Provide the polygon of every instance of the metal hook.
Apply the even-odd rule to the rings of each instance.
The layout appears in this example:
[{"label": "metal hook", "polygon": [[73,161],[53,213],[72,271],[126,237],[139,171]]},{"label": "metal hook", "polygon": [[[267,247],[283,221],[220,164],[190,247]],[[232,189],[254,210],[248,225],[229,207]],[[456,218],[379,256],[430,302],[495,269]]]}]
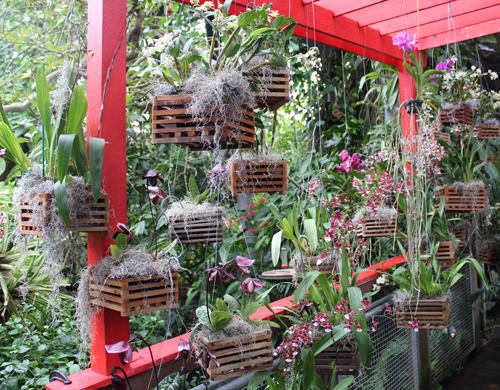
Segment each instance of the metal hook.
[{"label": "metal hook", "polygon": [[301,247],[301,239],[305,239],[307,243],[307,244],[310,248],[310,244],[306,236],[305,235],[301,235],[298,239],[298,245],[301,261],[301,273],[304,274],[304,259]]},{"label": "metal hook", "polygon": [[72,384],[72,381],[67,378],[61,371],[60,371],[55,370],[51,372],[49,376],[49,383],[55,381],[60,381],[64,383],[64,385],[67,385]]}]

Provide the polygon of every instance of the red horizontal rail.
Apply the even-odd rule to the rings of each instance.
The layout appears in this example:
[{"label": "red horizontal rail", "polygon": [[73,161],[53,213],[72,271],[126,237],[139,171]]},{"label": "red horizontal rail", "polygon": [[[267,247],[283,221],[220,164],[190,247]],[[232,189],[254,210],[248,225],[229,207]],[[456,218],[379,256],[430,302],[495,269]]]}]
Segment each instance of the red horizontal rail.
[{"label": "red horizontal rail", "polygon": [[[102,375],[89,369],[68,376],[72,383],[71,385],[65,385],[60,382],[53,382],[46,385],[46,390],[97,390],[110,385],[111,381],[110,376]],[[152,350],[155,361],[155,365],[158,367],[174,361],[177,355],[177,347],[180,339],[188,340],[190,336],[190,332],[182,335],[152,346]],[[151,370],[153,368],[148,347],[133,354],[133,361],[128,365],[122,367],[129,377]],[[367,270],[359,275],[357,282],[358,286],[363,284],[370,283],[380,275],[376,270],[381,268],[387,270],[395,265],[399,266],[405,263],[404,255],[400,255],[367,268]],[[292,303],[293,295],[274,302],[269,305],[277,315],[286,314],[287,311],[286,307],[295,307]],[[256,320],[271,320],[275,319],[275,315],[265,307],[261,307],[252,318]]]},{"label": "red horizontal rail", "polygon": [[[386,0],[367,0],[345,1],[341,2],[337,0],[316,0],[316,4],[329,9],[333,11],[334,16],[338,16],[343,15],[350,12],[359,10],[382,2]],[[307,4],[313,1],[312,0],[303,0],[303,4]]]}]

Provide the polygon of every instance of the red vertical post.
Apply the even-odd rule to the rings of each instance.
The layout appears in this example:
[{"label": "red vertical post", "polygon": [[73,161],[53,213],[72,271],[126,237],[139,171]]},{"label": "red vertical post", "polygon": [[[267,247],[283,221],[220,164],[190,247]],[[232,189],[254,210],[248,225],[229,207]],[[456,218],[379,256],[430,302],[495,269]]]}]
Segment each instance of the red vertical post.
[{"label": "red vertical post", "polygon": [[[88,0],[88,61],[87,65],[88,77],[87,83],[88,109],[88,134],[94,137],[98,136],[106,141],[103,171],[103,188],[110,197],[111,225],[115,229],[117,222],[127,223],[126,174],[126,31],[127,0]],[[120,365],[118,355],[106,354],[105,345],[128,339],[130,334],[128,317],[123,317],[116,311],[105,309],[96,315],[93,323],[95,334],[91,341],[92,370],[106,376],[114,365]],[[106,255],[112,241],[110,235],[88,234],[88,265],[95,264]],[[113,66],[106,86],[107,75],[113,61]],[[103,106],[102,119],[99,132],[100,111]],[[106,87],[106,91],[103,102],[103,94]]]},{"label": "red vertical post", "polygon": [[[398,65],[399,82],[400,94],[400,100],[402,105],[405,101],[415,99],[416,95],[416,89],[414,81],[410,74],[406,70],[402,61]],[[416,134],[416,127],[415,114],[409,115],[403,105],[401,112],[402,126],[403,136],[408,139],[412,139]]]}]

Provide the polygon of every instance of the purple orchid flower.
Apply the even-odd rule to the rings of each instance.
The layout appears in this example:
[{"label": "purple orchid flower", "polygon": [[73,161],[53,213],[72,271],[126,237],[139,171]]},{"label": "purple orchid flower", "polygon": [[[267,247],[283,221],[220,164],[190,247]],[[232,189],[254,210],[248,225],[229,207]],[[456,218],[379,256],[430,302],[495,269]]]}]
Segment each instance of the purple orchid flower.
[{"label": "purple orchid flower", "polygon": [[231,263],[232,262],[227,262],[225,263],[221,263],[217,266],[210,268],[206,269],[205,272],[209,272],[209,281],[215,281],[215,284],[222,286],[223,278],[225,276],[233,280],[236,278],[234,276],[226,271],[226,269]]},{"label": "purple orchid flower", "polygon": [[217,163],[213,168],[212,167],[211,174],[215,174],[224,173],[226,172],[226,170],[221,163]]},{"label": "purple orchid flower", "polygon": [[248,294],[252,294],[266,285],[266,283],[262,283],[259,279],[255,278],[248,277],[245,281],[242,282],[241,287],[242,290],[245,295]]},{"label": "purple orchid flower", "polygon": [[337,167],[338,170],[347,174],[348,175],[352,171],[356,170],[360,170],[363,168],[363,164],[359,157],[357,153],[354,153],[351,158],[346,150],[343,150],[340,154],[339,156],[342,160],[341,164]]},{"label": "purple orchid flower", "polygon": [[178,344],[178,355],[176,356],[176,360],[177,359],[181,357],[184,359],[186,359],[189,357],[190,351],[191,350],[189,342],[183,339],[181,339]]},{"label": "purple orchid flower", "polygon": [[312,316],[313,313],[312,306],[320,306],[318,305],[320,304],[311,302],[311,300],[307,300],[303,302],[299,302],[300,306],[298,313],[299,316],[302,317],[304,313],[305,312]]},{"label": "purple orchid flower", "polygon": [[153,203],[153,204],[158,205],[158,204],[161,200],[162,199],[166,199],[168,196],[166,192],[162,189],[158,187],[154,186],[149,186],[146,188],[150,191],[152,191],[149,195],[150,198]]},{"label": "purple orchid flower", "polygon": [[208,348],[204,347],[202,352],[201,355],[201,360],[202,366],[206,369],[208,369],[211,360],[212,360],[218,368],[220,365],[218,361],[217,362],[216,357]]},{"label": "purple orchid flower", "polygon": [[408,51],[412,50],[412,43],[410,40],[409,33],[405,32],[406,33],[400,32],[397,36],[393,37],[393,45],[397,45],[399,49],[403,49],[404,51]]},{"label": "purple orchid flower", "polygon": [[122,364],[124,365],[128,364],[132,362],[133,355],[132,350],[133,346],[128,342],[122,341],[117,342],[117,343],[109,345],[105,345],[105,348],[108,353],[115,354],[119,354],[119,358]]},{"label": "purple orchid flower", "polygon": [[151,169],[149,170],[148,170],[147,174],[142,176],[142,180],[147,180],[148,185],[151,186],[156,187],[159,179],[163,184],[164,182],[164,181],[160,176],[160,174],[156,171],[152,169]]},{"label": "purple orchid flower", "polygon": [[238,256],[230,262],[234,261],[235,266],[236,270],[246,274],[250,274],[249,268],[248,267],[252,265],[255,261],[256,260],[249,259],[242,256]]},{"label": "purple orchid flower", "polygon": [[118,231],[114,232],[113,236],[112,237],[115,241],[119,234],[123,234],[123,235],[127,236],[127,241],[133,237],[133,233],[128,229],[126,225],[122,223],[118,223],[117,225]]}]

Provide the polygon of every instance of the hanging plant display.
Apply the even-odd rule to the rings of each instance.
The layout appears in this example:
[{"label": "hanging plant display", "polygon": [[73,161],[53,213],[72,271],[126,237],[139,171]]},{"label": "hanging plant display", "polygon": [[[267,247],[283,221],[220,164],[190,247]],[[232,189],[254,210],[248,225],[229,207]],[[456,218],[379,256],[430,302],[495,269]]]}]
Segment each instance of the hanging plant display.
[{"label": "hanging plant display", "polygon": [[[329,253],[326,251],[322,252],[321,254],[316,256],[296,254],[293,258],[291,263],[291,267],[294,268],[297,274],[305,273],[309,271],[318,271],[328,276],[339,273],[338,260],[340,257],[340,253],[337,251],[331,251],[330,249]],[[324,248],[327,250],[329,248]]]},{"label": "hanging plant display", "polygon": [[473,125],[473,110],[467,106],[463,105],[461,106],[457,106],[453,104],[444,104],[442,109],[439,113],[439,121],[441,125],[446,126],[452,126],[458,124]]},{"label": "hanging plant display", "polygon": [[269,321],[255,321],[250,318],[263,305],[251,300],[252,295],[258,290],[266,285],[258,279],[249,277],[243,280],[245,276],[250,274],[249,268],[255,260],[248,259],[238,255],[235,259],[206,270],[209,274],[209,280],[221,286],[225,276],[229,277],[228,268],[233,265],[241,274],[241,288],[243,292],[243,305],[230,295],[224,295],[223,299],[217,298],[215,306],[212,310],[206,306],[199,307],[196,311],[199,323],[192,332],[194,336],[193,347],[196,360],[205,371],[207,375],[213,381],[237,377],[254,372],[266,370],[273,367],[273,351],[271,326],[279,326]]},{"label": "hanging plant display", "polygon": [[481,140],[484,139],[495,139],[500,138],[500,122],[496,119],[487,120],[480,124],[476,124],[475,130],[474,132],[474,136]]},{"label": "hanging plant display", "polygon": [[445,210],[448,212],[462,212],[481,211],[486,209],[486,195],[484,183],[481,181],[474,181],[466,183],[461,183],[457,182],[450,186],[436,187],[435,195],[435,199],[439,200],[444,197],[445,199]]},{"label": "hanging plant display", "polygon": [[279,68],[268,66],[259,67],[256,71],[250,73],[248,77],[251,86],[254,91],[255,100],[257,108],[265,108],[271,111],[275,111],[290,101],[290,71],[286,68]]},{"label": "hanging plant display", "polygon": [[398,291],[395,295],[394,299],[397,325],[398,328],[409,329],[415,329],[415,324],[418,324],[418,329],[447,329],[451,314],[451,295],[438,297],[431,300],[424,299],[414,300],[408,300],[407,296]]},{"label": "hanging plant display", "polygon": [[[448,268],[452,266],[456,263],[456,252],[455,247],[458,246],[458,242],[455,243],[451,241],[438,241],[438,248],[436,254],[436,258],[442,268]],[[423,250],[424,255],[429,253],[429,248]],[[427,263],[430,261],[426,261]]]},{"label": "hanging plant display", "polygon": [[281,155],[271,153],[267,153],[263,155],[254,155],[251,153],[239,153],[232,156],[227,162],[228,168],[231,174],[231,191],[233,196],[244,193],[261,193],[266,192],[270,194],[277,193],[281,195],[287,194],[287,184],[288,180],[287,163]]},{"label": "hanging plant display", "polygon": [[494,239],[490,239],[485,242],[481,243],[480,248],[478,248],[478,252],[477,259],[481,262],[490,265],[496,265],[500,264],[500,244],[498,240]]},{"label": "hanging plant display", "polygon": [[356,220],[364,221],[364,223],[359,222],[358,232],[358,236],[364,238],[379,237],[394,236],[397,232],[397,212],[394,208],[382,207],[376,208],[376,214],[371,208],[367,208],[360,212],[355,219]]},{"label": "hanging plant display", "polygon": [[[356,340],[353,334],[349,333],[348,335],[329,346],[319,353],[315,355],[314,360],[316,370],[321,375],[329,375],[332,371],[332,363],[335,362],[335,367],[339,375],[357,375],[361,366],[361,362],[357,346]],[[315,344],[320,340],[320,336],[313,336],[313,343]]]}]

